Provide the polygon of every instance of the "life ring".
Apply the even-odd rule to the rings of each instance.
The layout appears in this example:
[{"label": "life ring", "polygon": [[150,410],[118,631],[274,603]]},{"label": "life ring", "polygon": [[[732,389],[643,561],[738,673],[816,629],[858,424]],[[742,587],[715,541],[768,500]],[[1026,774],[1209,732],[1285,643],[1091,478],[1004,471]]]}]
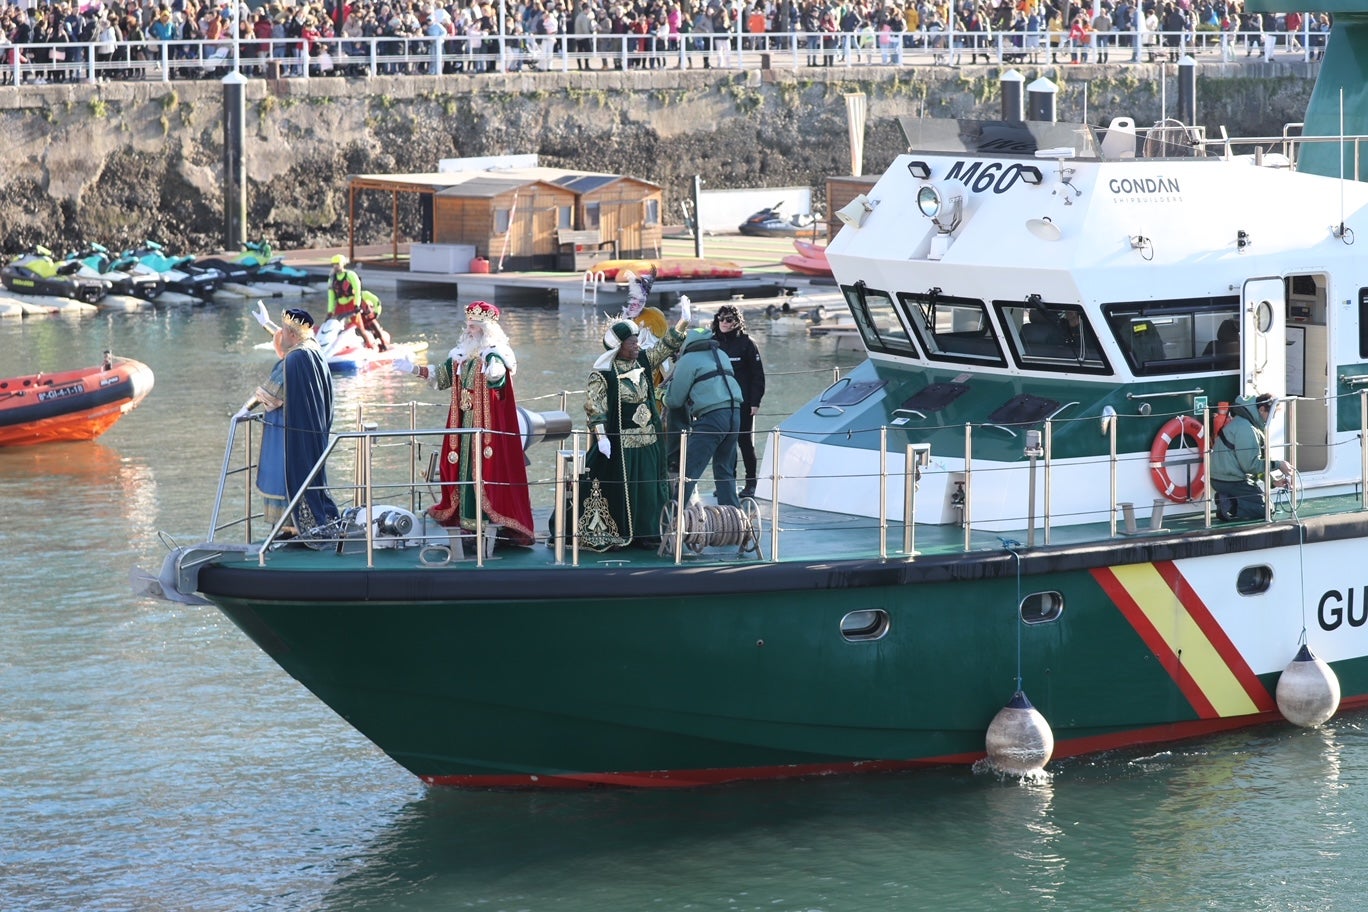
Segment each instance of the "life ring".
[{"label": "life ring", "polygon": [[1198,465],[1197,472],[1190,485],[1178,485],[1172,480],[1165,465],[1171,442],[1186,437],[1197,442],[1199,454],[1205,445],[1205,430],[1202,423],[1192,416],[1180,416],[1171,419],[1163,425],[1153,441],[1150,452],[1150,468],[1153,482],[1156,488],[1165,498],[1177,503],[1186,503],[1200,497],[1203,491],[1203,467]]}]

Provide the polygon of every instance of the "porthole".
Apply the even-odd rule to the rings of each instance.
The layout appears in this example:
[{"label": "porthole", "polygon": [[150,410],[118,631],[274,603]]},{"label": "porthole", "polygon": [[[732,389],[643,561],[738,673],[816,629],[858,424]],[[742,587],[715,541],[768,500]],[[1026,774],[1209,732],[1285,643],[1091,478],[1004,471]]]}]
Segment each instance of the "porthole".
[{"label": "porthole", "polygon": [[890,624],[888,613],[881,609],[866,609],[849,612],[840,620],[840,634],[848,641],[855,642],[876,640],[882,638],[888,631]]},{"label": "porthole", "polygon": [[1023,622],[1027,624],[1038,624],[1051,622],[1058,619],[1062,613],[1064,603],[1062,595],[1056,591],[1046,591],[1031,594],[1025,597],[1020,604],[1020,615]]},{"label": "porthole", "polygon": [[1238,594],[1249,596],[1264,593],[1270,588],[1273,575],[1271,568],[1265,564],[1242,568],[1237,577],[1236,586]]}]

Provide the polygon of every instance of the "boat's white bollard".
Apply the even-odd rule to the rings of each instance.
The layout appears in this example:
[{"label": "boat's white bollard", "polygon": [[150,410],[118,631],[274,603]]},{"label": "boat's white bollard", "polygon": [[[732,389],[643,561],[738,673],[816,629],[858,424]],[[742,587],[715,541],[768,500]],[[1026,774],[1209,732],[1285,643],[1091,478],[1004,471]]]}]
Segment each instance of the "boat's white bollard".
[{"label": "boat's white bollard", "polygon": [[1337,677],[1327,663],[1317,657],[1303,643],[1294,659],[1283,671],[1276,686],[1276,702],[1281,713],[1290,722],[1298,726],[1312,728],[1319,726],[1332,717],[1340,702],[1341,692]]},{"label": "boat's white bollard", "polygon": [[1121,502],[1117,505],[1121,508],[1123,523],[1123,529],[1125,534],[1134,535],[1137,531],[1134,507],[1133,502]]},{"label": "boat's white bollard", "polygon": [[988,727],[986,735],[986,750],[989,763],[1000,772],[1023,776],[1040,771],[1048,762],[1053,752],[1054,742],[1051,729],[1041,713],[1035,709],[1022,691],[1017,691],[1007,705],[997,713]]}]

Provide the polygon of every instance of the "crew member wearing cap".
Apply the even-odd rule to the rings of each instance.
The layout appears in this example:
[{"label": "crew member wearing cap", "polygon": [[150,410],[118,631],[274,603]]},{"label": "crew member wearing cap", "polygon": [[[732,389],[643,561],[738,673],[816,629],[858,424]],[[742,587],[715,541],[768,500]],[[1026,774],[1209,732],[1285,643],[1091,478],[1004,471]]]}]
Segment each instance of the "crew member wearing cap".
[{"label": "crew member wearing cap", "polygon": [[257,485],[266,500],[268,520],[274,522],[285,505],[309,482],[307,490],[292,518],[294,530],[307,534],[337,520],[340,512],[327,490],[326,472],[322,470],[310,482],[309,474],[325,450],[330,435],[333,407],[333,390],[330,370],[313,336],[314,319],[307,311],[294,307],[283,312],[280,325],[271,322],[260,302],[255,317],[266,328],[273,331],[274,346],[280,359],[267,379],[233,418],[244,421],[259,404],[265,412]]},{"label": "crew member wearing cap", "polygon": [[665,478],[665,450],[659,403],[655,394],[654,372],[664,360],[677,354],[690,321],[688,300],[681,300],[681,319],[650,352],[640,349],[638,327],[632,320],[618,319],[609,326],[603,341],[608,350],[595,363],[587,384],[585,411],[593,434],[593,447],[587,455],[585,468],[590,487],[584,498],[577,526],[581,546],[600,552],[635,542],[652,548],[659,543],[661,510],[670,497]]},{"label": "crew member wearing cap", "polygon": [[[1210,465],[1218,519],[1225,520],[1266,518],[1266,505],[1261,480],[1265,465],[1264,449],[1266,445],[1265,428],[1277,403],[1270,394],[1261,394],[1257,397],[1242,396],[1230,407],[1227,420],[1217,432],[1211,448]],[[1290,469],[1285,462],[1277,461],[1272,465],[1285,473],[1282,484],[1286,485]]]},{"label": "crew member wearing cap", "polygon": [[513,384],[517,359],[499,322],[500,310],[492,304],[477,300],[466,307],[465,333],[443,363],[435,367],[418,366],[406,358],[395,358],[394,369],[426,379],[435,390],[451,389],[451,399],[446,428],[483,429],[480,449],[482,487],[476,500],[473,450],[476,442],[473,433],[454,434],[444,437],[440,460],[441,498],[428,511],[440,524],[475,530],[477,501],[490,537],[528,547],[534,540],[532,513]]},{"label": "crew member wearing cap", "polygon": [[328,316],[340,321],[344,327],[353,327],[368,348],[376,348],[381,351],[387,351],[389,338],[378,322],[379,300],[374,295],[363,292],[358,274],[349,268],[346,256],[339,254],[331,259],[333,268],[330,274],[328,285]]}]

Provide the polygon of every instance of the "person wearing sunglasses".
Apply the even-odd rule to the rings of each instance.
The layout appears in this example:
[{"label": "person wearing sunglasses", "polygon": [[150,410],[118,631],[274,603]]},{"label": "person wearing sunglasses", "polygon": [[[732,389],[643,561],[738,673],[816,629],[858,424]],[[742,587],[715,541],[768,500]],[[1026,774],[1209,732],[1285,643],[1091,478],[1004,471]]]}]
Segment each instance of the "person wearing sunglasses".
[{"label": "person wearing sunglasses", "polygon": [[756,493],[757,459],[753,436],[754,422],[765,392],[765,373],[760,353],[754,341],[748,334],[744,320],[736,306],[728,304],[718,308],[711,325],[712,336],[731,363],[733,374],[742,391],[743,402],[740,409],[740,424],[737,447],[744,470],[744,481],[739,497],[753,497]]}]

